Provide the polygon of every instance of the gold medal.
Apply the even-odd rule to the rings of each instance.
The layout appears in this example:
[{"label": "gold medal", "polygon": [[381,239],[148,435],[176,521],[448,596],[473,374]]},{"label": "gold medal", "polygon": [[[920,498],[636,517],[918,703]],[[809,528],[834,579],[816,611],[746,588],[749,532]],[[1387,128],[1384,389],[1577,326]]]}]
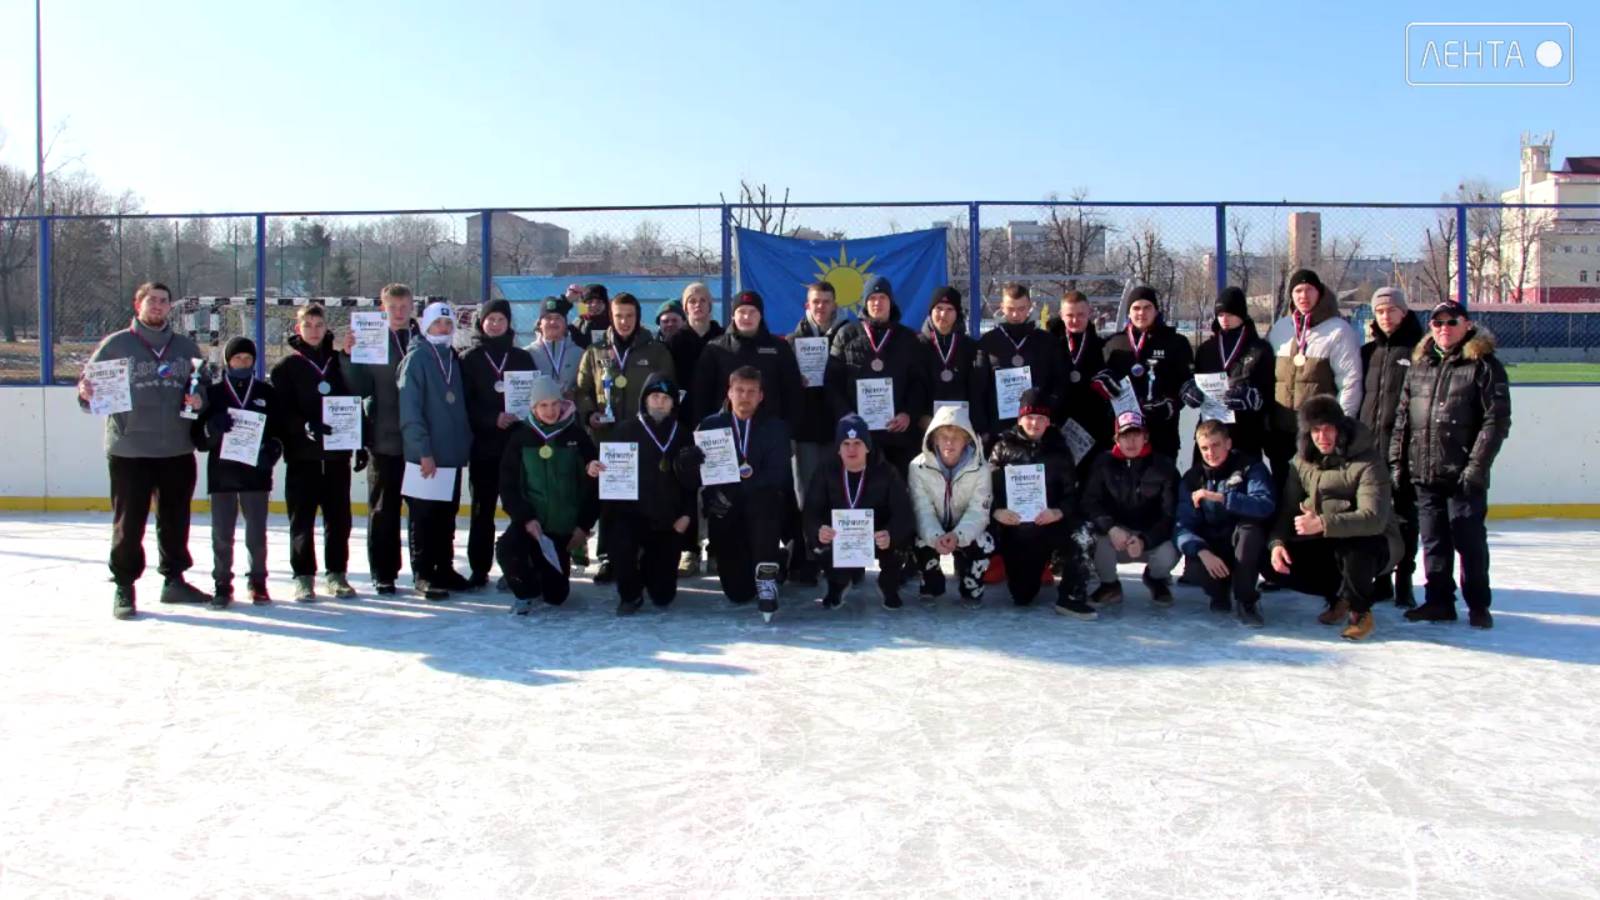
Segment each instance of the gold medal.
[{"label": "gold medal", "polygon": [[548,445],[544,445],[539,448],[538,454],[543,459],[549,459],[553,457],[554,451],[552,447]]},{"label": "gold medal", "polygon": [[1297,367],[1304,367],[1308,360],[1306,354],[1302,353],[1297,353],[1293,359],[1293,364]]},{"label": "gold medal", "polygon": [[626,376],[622,374],[618,374],[614,380],[614,386],[618,388],[625,389],[628,384],[628,380]]},{"label": "gold medal", "polygon": [[659,470],[664,473],[670,472],[671,468],[669,461],[665,457],[659,461]]}]

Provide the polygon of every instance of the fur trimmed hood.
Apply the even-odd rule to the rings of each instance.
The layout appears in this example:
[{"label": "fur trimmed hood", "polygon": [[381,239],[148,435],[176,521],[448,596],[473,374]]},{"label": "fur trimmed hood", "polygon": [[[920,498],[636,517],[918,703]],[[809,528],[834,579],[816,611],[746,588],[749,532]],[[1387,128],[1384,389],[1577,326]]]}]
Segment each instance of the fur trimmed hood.
[{"label": "fur trimmed hood", "polygon": [[[1491,332],[1481,326],[1474,326],[1464,340],[1459,350],[1459,355],[1464,361],[1473,362],[1487,357],[1495,353],[1497,343]],[[1434,353],[1436,339],[1430,334],[1417,344],[1412,356],[1414,362],[1420,363],[1425,361],[1430,354]],[[1446,359],[1458,354],[1453,352],[1446,354]]]}]

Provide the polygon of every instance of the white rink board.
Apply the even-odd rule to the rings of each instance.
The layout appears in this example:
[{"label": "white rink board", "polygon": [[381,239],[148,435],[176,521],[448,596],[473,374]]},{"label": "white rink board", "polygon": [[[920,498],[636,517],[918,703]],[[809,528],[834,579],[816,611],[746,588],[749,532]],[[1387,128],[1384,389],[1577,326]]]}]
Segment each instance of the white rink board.
[{"label": "white rink board", "polygon": [[[1600,886],[1600,703],[1600,610],[1597,524],[1492,523],[1497,629],[1399,624],[1393,607],[1380,606],[1375,639],[1352,646],[1311,621],[1319,602],[1299,595],[1268,595],[1266,630],[1247,631],[1209,613],[1190,587],[1169,614],[1152,612],[1132,566],[1121,617],[1088,624],[1010,605],[1003,589],[991,588],[987,609],[879,610],[870,584],[854,591],[849,608],[829,615],[791,588],[772,627],[715,597],[713,580],[687,581],[673,611],[615,619],[613,593],[582,585],[568,607],[513,619],[496,593],[433,606],[414,599],[289,605],[283,518],[271,526],[274,606],[217,612],[157,606],[155,573],[145,576],[139,621],[113,621],[104,566],[110,524],[104,514],[0,515],[0,565],[6,578],[0,676],[0,897],[476,897],[742,896],[1592,898]],[[208,585],[208,534],[194,529],[195,583]]]}]

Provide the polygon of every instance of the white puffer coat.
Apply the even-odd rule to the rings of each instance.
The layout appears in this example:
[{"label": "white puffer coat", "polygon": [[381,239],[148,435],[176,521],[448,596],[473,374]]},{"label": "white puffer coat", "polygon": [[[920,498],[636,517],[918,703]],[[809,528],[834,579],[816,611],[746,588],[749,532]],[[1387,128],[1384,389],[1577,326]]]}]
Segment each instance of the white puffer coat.
[{"label": "white puffer coat", "polygon": [[[923,452],[910,463],[908,480],[917,520],[917,545],[930,547],[941,535],[954,530],[961,546],[971,544],[985,531],[991,515],[992,499],[991,472],[965,407],[941,406],[936,411],[924,435]],[[962,429],[972,443],[972,455],[954,474],[951,480],[948,507],[946,501],[946,480],[933,440],[934,431],[947,425]]]}]

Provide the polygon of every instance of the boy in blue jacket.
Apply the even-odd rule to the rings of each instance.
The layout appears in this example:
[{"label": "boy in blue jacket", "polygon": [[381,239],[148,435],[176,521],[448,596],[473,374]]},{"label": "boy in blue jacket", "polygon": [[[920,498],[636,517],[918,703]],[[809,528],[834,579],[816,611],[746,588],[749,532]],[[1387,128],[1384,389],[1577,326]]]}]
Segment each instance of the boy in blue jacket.
[{"label": "boy in blue jacket", "polygon": [[[1269,523],[1276,509],[1272,479],[1259,457],[1235,451],[1226,425],[1210,420],[1199,423],[1194,441],[1200,458],[1184,476],[1179,487],[1175,542],[1185,558],[1186,572],[1194,572],[1198,583],[1208,595],[1213,612],[1235,612],[1240,622],[1250,627],[1262,627],[1257,581]],[[1233,601],[1238,605],[1230,605],[1230,583]]]},{"label": "boy in blue jacket", "polygon": [[397,371],[401,432],[406,463],[418,465],[422,478],[448,477],[454,479],[450,501],[407,497],[410,559],[417,593],[429,601],[447,600],[450,590],[470,590],[469,581],[454,569],[454,538],[460,491],[461,469],[469,464],[472,438],[466,407],[465,389],[460,362],[451,346],[455,321],[449,305],[440,301],[427,306],[418,322],[424,340],[412,342]]}]

